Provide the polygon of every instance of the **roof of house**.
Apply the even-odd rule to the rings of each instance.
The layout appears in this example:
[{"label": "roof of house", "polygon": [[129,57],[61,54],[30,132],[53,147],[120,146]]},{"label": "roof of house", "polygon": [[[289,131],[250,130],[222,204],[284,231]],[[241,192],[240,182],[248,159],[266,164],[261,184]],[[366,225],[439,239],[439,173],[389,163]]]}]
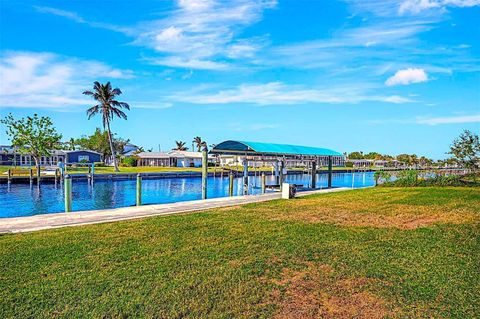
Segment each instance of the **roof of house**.
[{"label": "roof of house", "polygon": [[137,156],[140,158],[168,158],[172,157],[167,153],[163,152],[141,152],[136,155]]},{"label": "roof of house", "polygon": [[216,145],[211,151],[212,153],[231,154],[255,154],[255,153],[263,155],[293,155],[316,156],[342,156],[342,154],[330,149],[295,145],[253,142],[228,140]]},{"label": "roof of house", "polygon": [[93,153],[99,155],[101,155],[101,153],[95,151],[89,150],[53,150],[52,153],[54,155],[65,155],[71,153],[84,152]]},{"label": "roof of house", "polygon": [[197,152],[183,151],[173,150],[167,153],[172,157],[181,158],[202,158],[202,152]]}]

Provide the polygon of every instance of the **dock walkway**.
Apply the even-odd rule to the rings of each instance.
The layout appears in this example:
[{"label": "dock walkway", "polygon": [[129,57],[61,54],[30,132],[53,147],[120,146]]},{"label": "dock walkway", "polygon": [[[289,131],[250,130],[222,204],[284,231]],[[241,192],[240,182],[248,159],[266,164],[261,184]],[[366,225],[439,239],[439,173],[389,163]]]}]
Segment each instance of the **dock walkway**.
[{"label": "dock walkway", "polygon": [[[229,197],[225,197],[202,200],[188,201],[165,204],[157,204],[101,210],[84,211],[80,211],[68,213],[57,213],[36,215],[32,216],[8,218],[0,218],[0,233],[14,233],[35,231],[56,228],[109,222],[141,218],[153,216],[158,216],[201,211],[214,208],[242,205],[250,203],[262,202],[281,198],[281,194],[278,192],[261,195],[252,195]],[[314,194],[334,192],[349,190],[351,188],[335,188],[331,189],[324,189],[304,191],[297,193],[297,196],[304,196]]]}]

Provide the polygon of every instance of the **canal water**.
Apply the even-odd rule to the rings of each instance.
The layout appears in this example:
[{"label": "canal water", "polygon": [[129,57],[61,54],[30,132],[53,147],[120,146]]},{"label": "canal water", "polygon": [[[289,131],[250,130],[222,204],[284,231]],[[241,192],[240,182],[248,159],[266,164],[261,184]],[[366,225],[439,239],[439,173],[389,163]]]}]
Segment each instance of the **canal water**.
[{"label": "canal water", "polygon": [[[27,184],[0,184],[0,218],[26,216],[40,214],[64,212],[64,196],[62,183],[54,184],[46,183],[39,186],[35,184],[31,186]],[[76,211],[115,208],[135,205],[136,180],[96,180],[93,185],[84,180],[72,181],[72,210]],[[201,199],[201,178],[187,177],[180,178],[144,179],[142,183],[142,204],[153,204],[168,203]],[[361,173],[334,173],[332,177],[332,187],[348,187],[361,188],[375,185],[372,171]],[[225,177],[208,177],[208,198],[228,196],[228,190],[229,178]],[[297,184],[302,184],[307,187],[311,181],[311,176],[304,174],[286,175],[286,182]],[[262,191],[260,177],[249,176],[249,194],[258,194]],[[242,178],[235,178],[234,183],[234,195],[243,195],[243,183]],[[327,174],[317,174],[317,188],[327,188]],[[275,176],[266,176],[267,184],[274,184]]]}]

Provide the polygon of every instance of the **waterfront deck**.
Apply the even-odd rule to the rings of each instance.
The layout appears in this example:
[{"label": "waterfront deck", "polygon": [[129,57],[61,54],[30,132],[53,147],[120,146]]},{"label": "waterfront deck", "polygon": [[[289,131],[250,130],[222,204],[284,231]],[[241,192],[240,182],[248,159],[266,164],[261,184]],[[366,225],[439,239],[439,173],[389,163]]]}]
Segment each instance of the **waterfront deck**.
[{"label": "waterfront deck", "polygon": [[[0,219],[0,233],[13,233],[26,232],[63,227],[102,223],[109,222],[156,216],[168,215],[206,210],[212,208],[216,208],[241,205],[272,200],[281,198],[281,194],[278,192],[261,195],[253,195],[215,198],[211,199],[180,202],[165,204],[146,205],[104,210],[80,211],[69,213],[57,213],[11,218],[4,218]],[[304,196],[313,194],[335,192],[349,190],[351,188],[335,188],[331,189],[324,189],[304,191],[297,193],[297,196]]]}]

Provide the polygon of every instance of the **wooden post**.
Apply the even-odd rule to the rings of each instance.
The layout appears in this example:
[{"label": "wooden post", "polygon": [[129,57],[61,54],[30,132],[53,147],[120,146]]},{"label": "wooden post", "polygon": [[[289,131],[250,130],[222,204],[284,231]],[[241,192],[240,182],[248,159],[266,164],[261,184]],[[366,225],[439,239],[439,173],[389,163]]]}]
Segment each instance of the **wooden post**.
[{"label": "wooden post", "polygon": [[284,176],[284,162],[282,159],[280,167],[280,176],[279,180],[280,190],[281,192],[283,188]]},{"label": "wooden post", "polygon": [[93,185],[95,170],[95,165],[96,164],[92,163],[91,170],[91,182]]},{"label": "wooden post", "polygon": [[142,204],[142,178],[140,173],[138,173],[136,179],[136,206],[141,206]]},{"label": "wooden post", "polygon": [[311,175],[312,173],[311,180],[312,188],[315,189],[316,187],[316,176],[317,172],[316,167],[316,161],[315,159],[312,163],[311,168]]},{"label": "wooden post", "polygon": [[30,182],[32,182],[33,178],[33,170],[30,166],[29,172]]},{"label": "wooden post", "polygon": [[72,210],[72,181],[71,176],[67,175],[66,174],[64,183],[65,203],[65,212],[71,212]]},{"label": "wooden post", "polygon": [[234,187],[233,183],[234,183],[233,173],[234,172],[230,171],[229,176],[229,196],[233,196],[233,185]]},{"label": "wooden post", "polygon": [[8,173],[7,178],[9,184],[11,181],[12,174],[11,173],[11,169],[8,169]]},{"label": "wooden post", "polygon": [[332,156],[328,156],[328,188],[332,188]]},{"label": "wooden post", "polygon": [[275,172],[274,170],[275,176],[275,182],[277,185],[280,184],[279,175],[279,167],[278,158],[275,162],[274,168]]},{"label": "wooden post", "polygon": [[208,150],[206,146],[205,146],[202,152],[202,199],[207,199],[207,186],[208,168]]},{"label": "wooden post", "polygon": [[262,172],[261,177],[261,190],[262,194],[265,194],[266,190],[266,179],[265,172]]},{"label": "wooden post", "polygon": [[247,195],[248,193],[248,161],[245,157],[243,170],[244,184],[244,194]]}]

